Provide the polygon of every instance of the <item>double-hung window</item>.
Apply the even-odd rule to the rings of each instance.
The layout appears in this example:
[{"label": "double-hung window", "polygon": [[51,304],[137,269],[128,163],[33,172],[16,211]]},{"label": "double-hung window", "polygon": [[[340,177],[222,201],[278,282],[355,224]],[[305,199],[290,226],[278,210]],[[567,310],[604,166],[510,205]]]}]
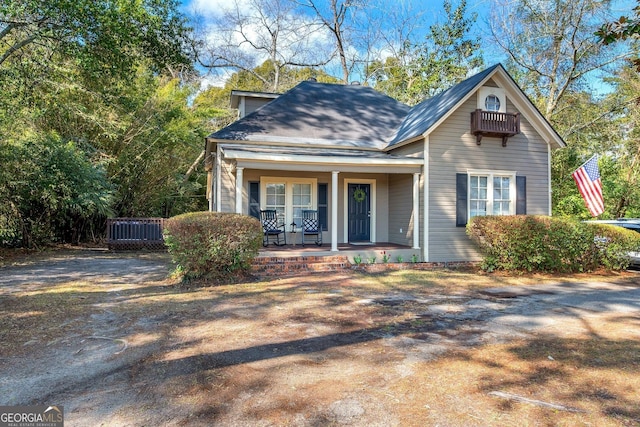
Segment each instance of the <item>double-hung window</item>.
[{"label": "double-hung window", "polygon": [[456,209],[455,218],[457,227],[464,227],[470,218],[475,216],[494,215],[527,215],[526,176],[516,176],[516,172],[481,170],[469,170],[465,173],[456,173]]},{"label": "double-hung window", "polygon": [[468,202],[469,219],[475,216],[496,215],[511,215],[516,213],[516,185],[515,172],[483,171],[468,171],[468,187],[469,191]]},{"label": "double-hung window", "polygon": [[273,209],[277,211],[279,222],[286,225],[288,231],[291,224],[295,223],[298,229],[302,223],[302,210],[309,209],[317,209],[317,194],[316,196],[317,183],[317,179],[297,178],[262,177],[261,181],[261,194],[264,195],[261,201],[261,206],[265,209]]}]

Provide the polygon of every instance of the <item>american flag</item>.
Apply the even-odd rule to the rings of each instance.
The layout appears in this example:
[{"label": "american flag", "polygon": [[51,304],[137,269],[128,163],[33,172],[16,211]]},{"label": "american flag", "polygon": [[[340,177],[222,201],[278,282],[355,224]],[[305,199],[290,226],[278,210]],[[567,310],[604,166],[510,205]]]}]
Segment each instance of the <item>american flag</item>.
[{"label": "american flag", "polygon": [[598,159],[596,154],[591,159],[584,163],[581,167],[574,171],[572,175],[577,184],[579,190],[582,196],[585,201],[586,205],[592,216],[596,217],[604,212],[604,203],[602,191],[602,186],[600,174],[598,166]]}]

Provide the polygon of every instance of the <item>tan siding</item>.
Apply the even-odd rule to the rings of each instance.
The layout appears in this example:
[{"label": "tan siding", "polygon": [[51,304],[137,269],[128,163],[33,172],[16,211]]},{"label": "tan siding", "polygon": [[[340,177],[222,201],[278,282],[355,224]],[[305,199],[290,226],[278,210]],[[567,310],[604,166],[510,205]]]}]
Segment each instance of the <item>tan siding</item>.
[{"label": "tan siding", "polygon": [[222,160],[221,165],[221,212],[235,212],[235,181],[236,183],[235,175],[233,171],[234,165],[230,162]]},{"label": "tan siding", "polygon": [[269,102],[273,100],[271,99],[261,99],[245,98],[245,115],[248,115]]},{"label": "tan siding", "polygon": [[[368,180],[374,179],[376,183],[376,239],[380,242],[384,242],[388,241],[389,204],[390,204],[387,178],[387,174],[367,174],[339,173],[338,178],[338,241],[342,242],[346,240],[343,232],[346,219],[344,213],[344,179],[355,180],[363,179]],[[248,212],[248,182],[252,181],[259,182],[261,176],[278,177],[287,177],[316,178],[319,183],[328,183],[329,210],[328,219],[329,223],[328,228],[329,231],[325,233],[323,238],[326,243],[330,242],[332,224],[331,223],[331,173],[324,173],[249,169],[244,169],[243,176],[244,180],[243,187],[243,212]],[[228,205],[235,210],[235,203],[232,198]],[[235,187],[227,187],[233,192],[230,197],[235,197]],[[233,176],[233,185],[235,185],[235,176]]]},{"label": "tan siding", "polygon": [[390,175],[389,180],[389,242],[405,245],[412,245],[413,233],[413,220],[412,216],[413,202],[412,192],[413,184],[413,176],[406,174],[400,174],[396,175]]},{"label": "tan siding", "polygon": [[424,152],[423,147],[424,149],[423,139],[420,139],[419,142],[415,142],[390,151],[389,154],[399,156],[403,156],[419,158],[424,158]]},{"label": "tan siding", "polygon": [[[527,177],[527,214],[547,214],[549,210],[548,204],[547,145],[532,128],[525,118],[521,117],[521,134],[508,139],[507,147],[502,147],[500,138],[483,138],[480,147],[476,143],[475,137],[469,133],[470,123],[470,114],[476,107],[476,98],[472,97],[468,101],[434,132],[430,136],[430,174],[429,178],[430,190],[429,251],[430,261],[450,261],[476,259],[477,255],[465,233],[465,228],[455,227],[456,201],[456,173],[466,173],[468,169],[481,169],[515,171],[518,175]],[[514,107],[508,103],[508,112],[515,112]]]}]

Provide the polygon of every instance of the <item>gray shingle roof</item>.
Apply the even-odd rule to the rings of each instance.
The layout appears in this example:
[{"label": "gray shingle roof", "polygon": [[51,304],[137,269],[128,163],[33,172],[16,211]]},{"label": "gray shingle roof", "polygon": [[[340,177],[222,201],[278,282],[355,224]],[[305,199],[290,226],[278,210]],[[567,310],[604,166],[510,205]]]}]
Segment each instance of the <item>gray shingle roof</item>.
[{"label": "gray shingle roof", "polygon": [[311,141],[321,142],[325,144],[382,149],[406,117],[410,107],[368,87],[357,85],[344,85],[320,83],[305,81],[261,108],[226,127],[210,135],[209,138],[231,140],[254,140],[273,141],[278,138],[294,142],[298,140],[300,144],[307,144]]},{"label": "gray shingle roof", "polygon": [[[308,148],[312,145],[342,148],[350,147],[366,150],[376,149],[381,150],[413,139],[425,133],[450,112],[455,106],[472,92],[499,68],[508,76],[501,64],[496,64],[412,108],[366,86],[329,84],[305,81],[252,113],[209,136],[213,139],[233,141],[256,141],[268,143],[287,143],[292,146],[297,145]],[[552,133],[563,147],[561,139],[549,125]]]},{"label": "gray shingle roof", "polygon": [[413,107],[393,137],[389,142],[389,147],[404,141],[409,140],[423,134],[435,124],[455,106],[460,101],[498,67],[502,65],[497,64],[467,79],[437,95],[422,102]]}]

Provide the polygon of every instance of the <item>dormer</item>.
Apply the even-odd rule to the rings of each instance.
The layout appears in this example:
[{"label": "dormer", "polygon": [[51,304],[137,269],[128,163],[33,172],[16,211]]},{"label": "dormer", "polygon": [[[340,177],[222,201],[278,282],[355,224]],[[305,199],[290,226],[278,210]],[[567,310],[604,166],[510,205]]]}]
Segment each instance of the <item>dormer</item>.
[{"label": "dormer", "polygon": [[280,94],[275,93],[234,90],[231,93],[231,103],[230,107],[234,109],[238,109],[238,118],[242,118],[258,109],[264,105],[277,98]]}]

